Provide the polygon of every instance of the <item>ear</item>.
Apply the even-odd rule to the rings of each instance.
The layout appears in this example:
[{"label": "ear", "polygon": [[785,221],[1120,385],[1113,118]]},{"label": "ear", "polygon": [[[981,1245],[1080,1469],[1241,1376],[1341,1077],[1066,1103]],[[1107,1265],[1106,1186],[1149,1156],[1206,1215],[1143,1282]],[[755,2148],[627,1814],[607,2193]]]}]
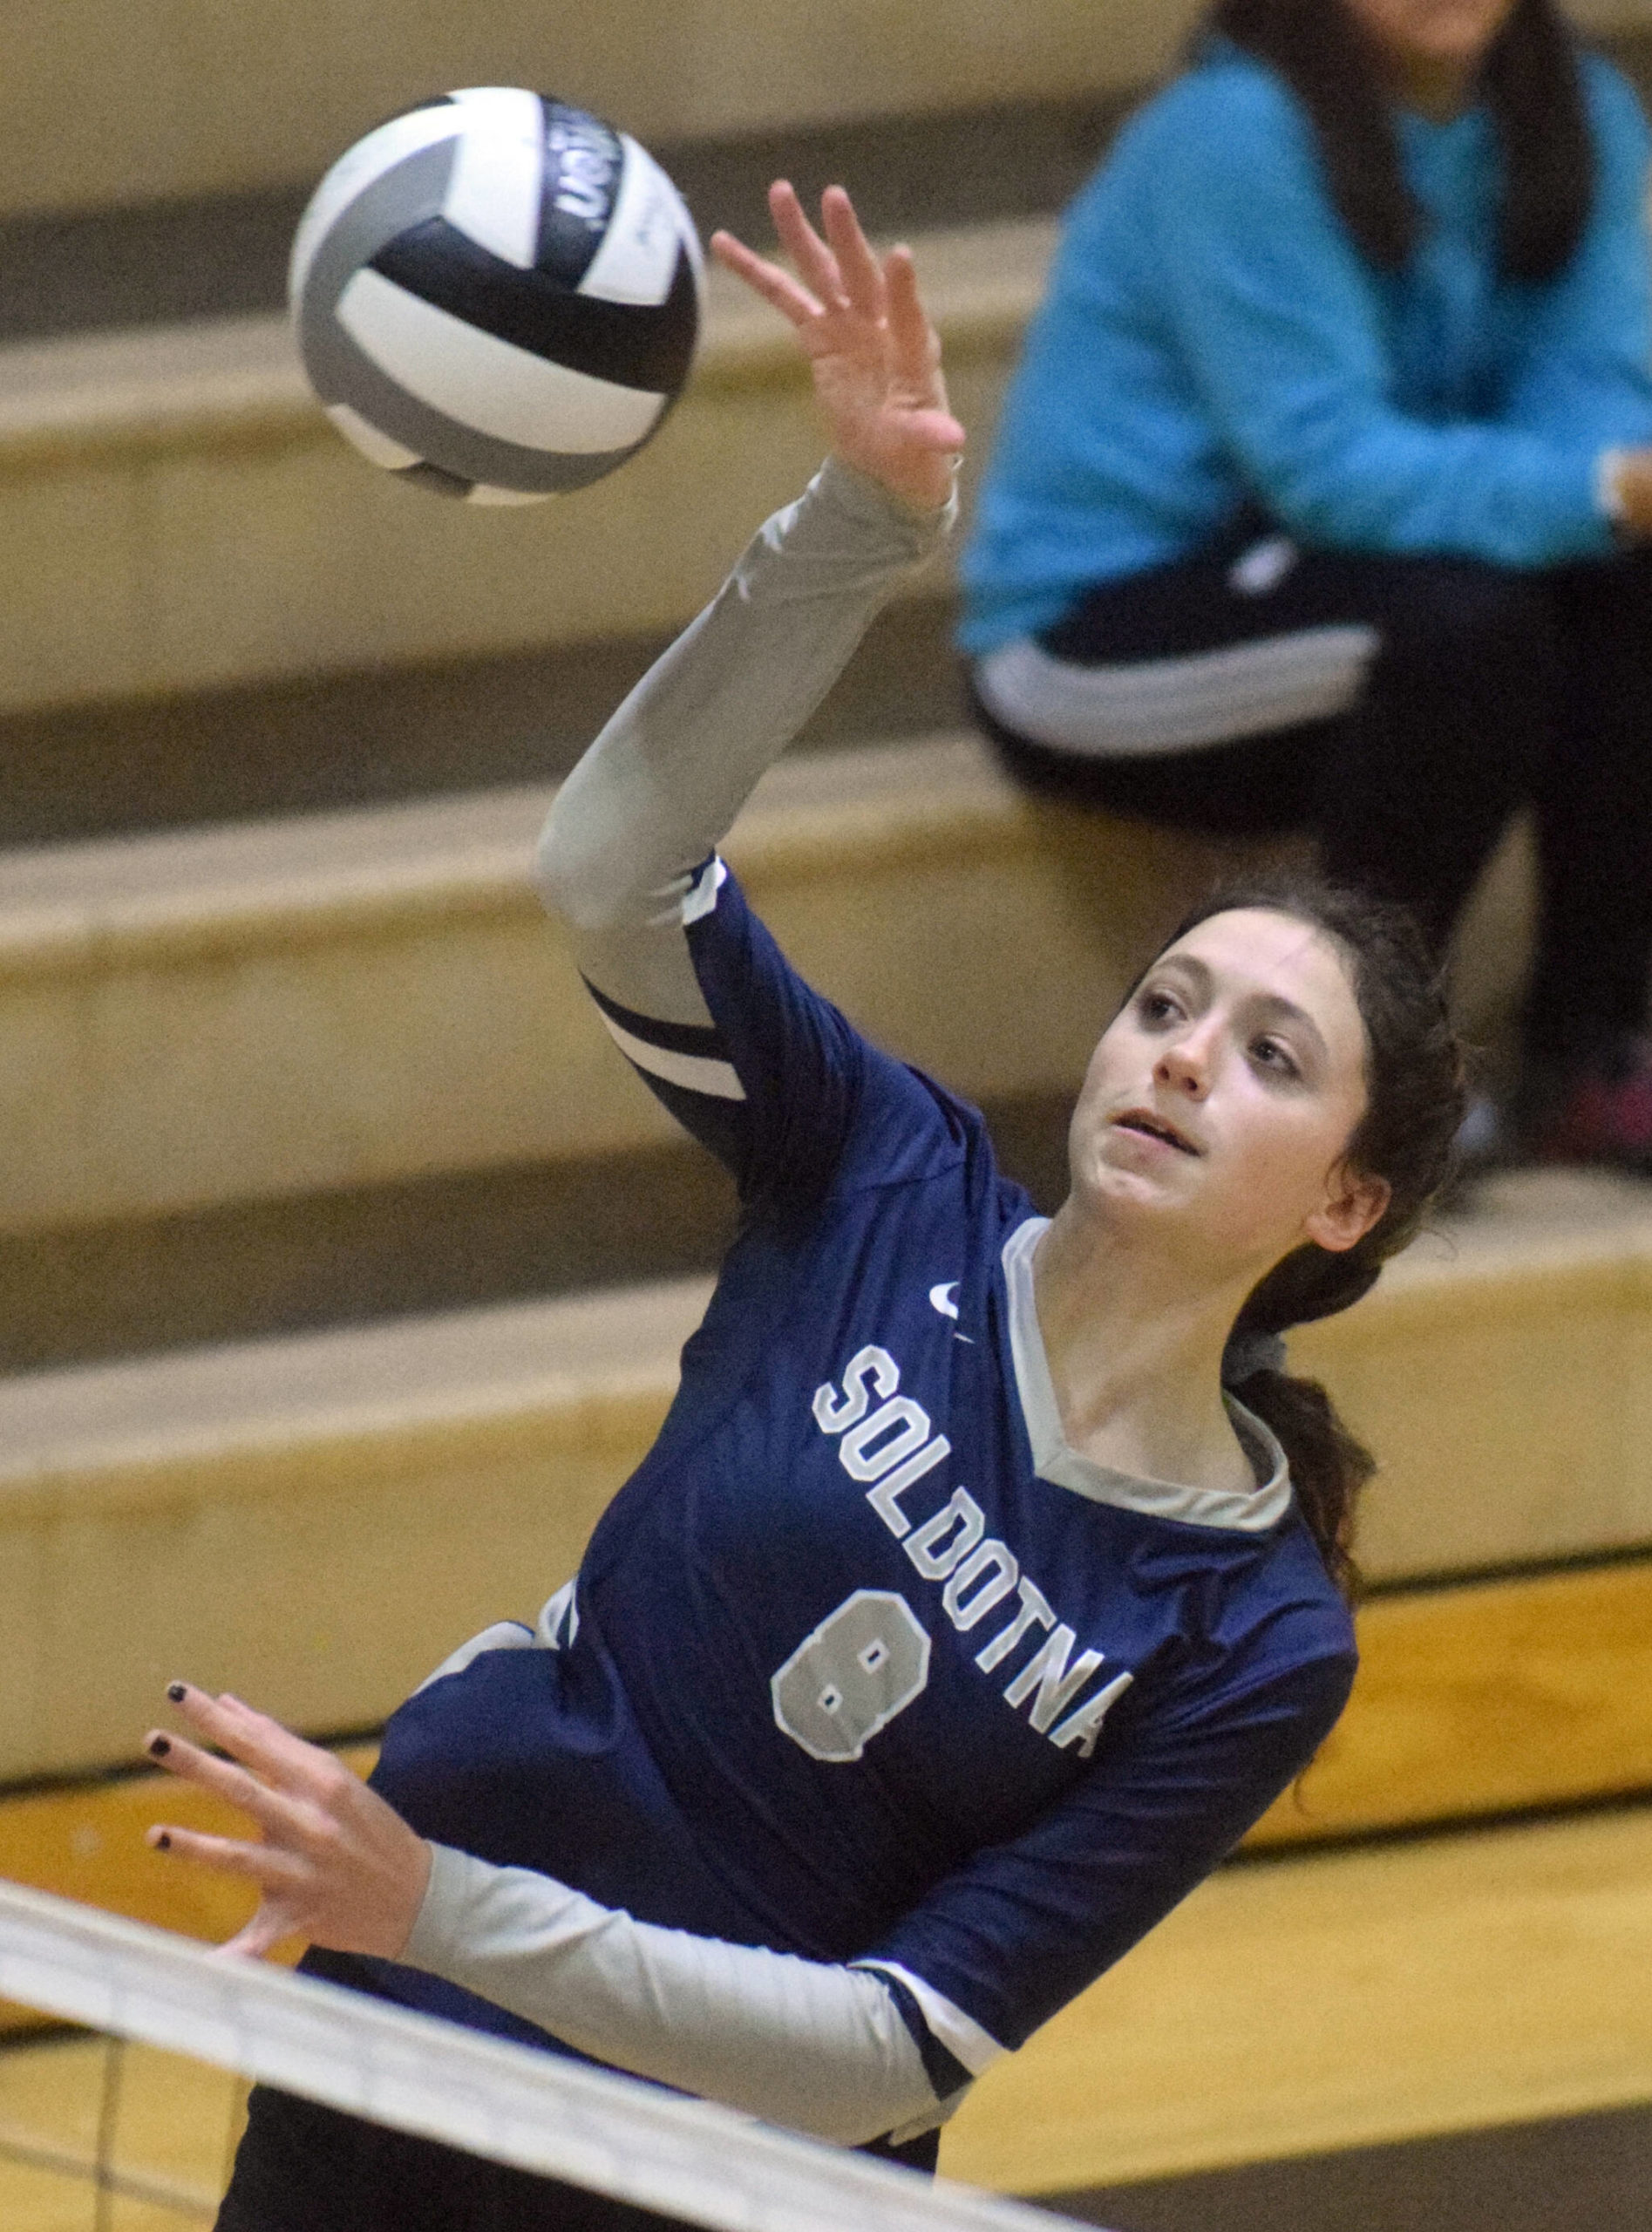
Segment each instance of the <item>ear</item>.
[{"label": "ear", "polygon": [[1359,1174],[1345,1162],[1336,1165],[1328,1176],[1326,1201],[1304,1221],[1304,1236],[1331,1253],[1345,1252],[1356,1245],[1380,1220],[1391,1199],[1391,1188],[1385,1180]]}]

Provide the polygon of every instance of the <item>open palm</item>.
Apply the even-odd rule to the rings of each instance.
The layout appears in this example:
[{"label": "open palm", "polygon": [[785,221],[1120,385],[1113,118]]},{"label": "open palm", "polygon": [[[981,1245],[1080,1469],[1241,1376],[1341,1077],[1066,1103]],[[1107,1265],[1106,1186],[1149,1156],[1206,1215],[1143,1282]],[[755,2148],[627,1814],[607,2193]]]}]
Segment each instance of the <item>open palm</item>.
[{"label": "open palm", "polygon": [[778,180],[768,197],[778,234],[799,275],[758,255],[727,232],[714,233],[710,245],[717,259],[787,317],[811,363],[814,383],[839,456],[911,503],[930,507],[946,501],[965,435],[948,408],[939,340],[920,300],[910,251],[898,247],[880,260],[866,241],[847,193],[833,186],[822,197],[823,236],[813,228],[791,185]]}]

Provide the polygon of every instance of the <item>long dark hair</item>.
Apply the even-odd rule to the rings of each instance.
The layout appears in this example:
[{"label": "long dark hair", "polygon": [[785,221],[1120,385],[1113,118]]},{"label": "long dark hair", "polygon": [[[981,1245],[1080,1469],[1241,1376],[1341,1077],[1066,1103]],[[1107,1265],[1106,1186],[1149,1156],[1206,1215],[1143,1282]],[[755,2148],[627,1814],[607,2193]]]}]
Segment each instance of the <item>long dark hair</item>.
[{"label": "long dark hair", "polygon": [[[1401,269],[1417,244],[1423,219],[1402,169],[1393,117],[1369,39],[1340,0],[1218,0],[1205,21],[1201,37],[1219,32],[1281,75],[1311,119],[1334,205],[1363,256],[1382,269]],[[1500,137],[1504,176],[1499,245],[1501,268],[1513,279],[1538,282],[1554,277],[1574,255],[1588,218],[1594,188],[1595,162],[1574,37],[1550,0],[1519,0],[1487,53],[1481,84]]]},{"label": "long dark hair", "polygon": [[1346,1158],[1356,1174],[1383,1180],[1391,1191],[1382,1217],[1352,1249],[1338,1254],[1306,1242],[1284,1257],[1251,1291],[1233,1328],[1225,1376],[1245,1404],[1274,1430],[1288,1460],[1298,1504],[1336,1585],[1351,1601],[1359,1587],[1352,1546],[1357,1496],[1375,1469],[1375,1460],[1343,1424],[1322,1385],[1263,1362],[1244,1368],[1240,1360],[1288,1328],[1345,1310],[1371,1290],[1385,1262],[1413,1238],[1453,1168],[1454,1144],[1466,1104],[1464,1057],[1449,1020],[1438,967],[1413,918],[1401,908],[1307,874],[1281,874],[1219,887],[1184,919],[1167,945],[1217,914],[1254,909],[1285,914],[1328,935],[1344,955],[1366,1041],[1366,1110],[1347,1143]]}]

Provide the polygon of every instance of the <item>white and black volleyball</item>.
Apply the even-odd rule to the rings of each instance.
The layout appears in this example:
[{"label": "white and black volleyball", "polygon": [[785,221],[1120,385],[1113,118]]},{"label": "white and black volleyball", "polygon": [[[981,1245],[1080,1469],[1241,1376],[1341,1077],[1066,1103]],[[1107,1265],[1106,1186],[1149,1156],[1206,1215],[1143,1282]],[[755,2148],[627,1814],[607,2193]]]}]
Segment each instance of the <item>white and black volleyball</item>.
[{"label": "white and black volleyball", "polygon": [[334,424],[375,464],[439,492],[479,503],[523,502],[585,487],[615,469],[651,438],[689,377],[697,338],[704,273],[695,227],[672,181],[639,144],[587,112],[525,90],[483,86],[445,94],[384,123],[348,151],[324,176],[298,225],[289,272],[290,303],[304,369]]}]

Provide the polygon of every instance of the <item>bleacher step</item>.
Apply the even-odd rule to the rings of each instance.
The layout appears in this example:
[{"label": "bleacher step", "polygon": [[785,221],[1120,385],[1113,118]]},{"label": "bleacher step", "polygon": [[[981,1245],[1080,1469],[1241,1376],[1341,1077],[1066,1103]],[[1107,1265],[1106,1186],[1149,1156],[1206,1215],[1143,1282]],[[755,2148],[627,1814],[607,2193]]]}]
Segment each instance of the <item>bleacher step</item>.
[{"label": "bleacher step", "polygon": [[[530,786],[441,800],[7,854],[0,861],[0,1095],[10,1150],[0,1174],[0,1231],[25,1232],[515,1163],[619,1152],[670,1136],[670,1125],[615,1055],[528,881],[529,854],[552,792]],[[1066,1088],[1076,1082],[1133,963],[1211,873],[1212,853],[1164,834],[1064,823],[1032,806],[970,738],[946,738],[783,761],[764,782],[729,847],[765,918],[797,963],[877,1038],[977,1099]]]},{"label": "bleacher step", "polygon": [[1048,2194],[1652,2101],[1652,1997],[1643,1987],[1652,1949],[1652,1809],[1227,1870],[1205,1883],[1116,1968],[982,2080],[942,2140],[942,2173],[1023,2193]]},{"label": "bleacher step", "polygon": [[[180,692],[320,672],[467,656],[676,628],[702,604],[756,525],[803,485],[822,446],[806,377],[784,324],[719,270],[710,276],[706,339],[690,389],[658,437],[623,473],[575,499],[500,511],[437,502],[361,463],[329,425],[304,381],[284,317],[256,315],[14,345],[0,351],[0,584],[10,620],[0,650],[0,711]],[[923,235],[914,246],[948,349],[953,399],[982,453],[1023,321],[1038,296],[1053,235],[1048,220],[1023,220]]]},{"label": "bleacher step", "polygon": [[517,1306],[0,1381],[0,1778],[62,1771],[130,1755],[133,1723],[179,1671],[221,1687],[235,1681],[303,1727],[372,1725],[463,1636],[500,1616],[527,1615],[574,1569],[594,1521],[656,1433],[675,1386],[676,1354],[704,1305],[706,1284],[686,1283]]},{"label": "bleacher step", "polygon": [[[312,1730],[371,1726],[461,1637],[497,1617],[527,1616],[573,1569],[595,1517],[648,1446],[675,1389],[677,1351],[704,1306],[703,1281],[13,1378],[0,1392],[0,1779],[63,1772],[131,1757],[134,1717],[173,1674],[254,1693],[282,1716]],[[1359,1310],[1295,1336],[1292,1361],[1324,1376],[1385,1461],[1363,1532],[1364,1562],[1379,1582],[1592,1556],[1652,1542],[1652,1191],[1556,1174],[1508,1181],[1487,1203],[1395,1265]],[[1533,1693],[1554,1698],[1546,1758],[1574,1748],[1588,1789],[1616,1786],[1567,1733],[1563,1677],[1527,1670]],[[1533,1615],[1502,1599],[1497,1650],[1517,1672]],[[1329,1825],[1359,1826],[1361,1798],[1339,1798],[1327,1773]],[[1396,1675],[1390,1718],[1402,1732],[1417,1708]]]},{"label": "bleacher step", "polygon": [[[0,854],[26,846],[86,842],[288,815],[434,799],[561,779],[670,637],[659,632],[553,648],[191,694],[0,716]],[[797,753],[960,731],[969,725],[961,667],[951,643],[954,608],[944,592],[899,600],[878,614],[833,686],[790,747]]]},{"label": "bleacher step", "polygon": [[[1640,1811],[1221,1871],[1019,2052],[990,2069],[942,2138],[944,2175],[1042,2197],[1247,2163],[1652,2102],[1652,2000],[1643,1985],[1652,1947],[1652,1811]],[[122,2166],[215,2190],[239,2100],[233,2083],[139,2055],[128,2072],[117,2140]],[[98,2043],[64,2040],[9,2049],[0,2059],[0,2119],[85,2161],[93,2150],[85,2106],[100,2092]],[[13,2166],[0,2164],[0,2217],[22,2228],[40,2188]]]},{"label": "bleacher step", "polygon": [[313,179],[374,122],[445,87],[479,84],[529,85],[608,113],[651,145],[708,133],[722,137],[888,115],[913,119],[996,96],[1023,100],[1137,84],[1168,60],[1196,12],[1200,0],[1108,0],[1076,14],[1065,0],[1030,0],[1010,17],[962,0],[912,0],[823,14],[803,0],[774,0],[757,12],[738,0],[698,0],[690,16],[661,0],[636,0],[548,24],[532,0],[500,0],[458,11],[432,0],[356,0],[352,7],[289,10],[274,22],[207,0],[175,0],[161,17],[135,18],[111,0],[75,0],[69,42],[61,3],[14,0],[9,72],[0,95],[0,211],[58,210],[251,190]]},{"label": "bleacher step", "polygon": [[[527,881],[532,845],[554,791],[531,785],[410,803],[0,854],[0,1103],[10,1150],[0,1172],[0,1233],[39,1233],[499,1167],[618,1153],[673,1136],[668,1122],[615,1058]],[[876,1038],[978,1100],[1071,1092],[1124,987],[1191,900],[1241,856],[1207,840],[1045,806],[1017,788],[976,738],[943,736],[791,757],[765,777],[728,848],[772,928],[800,968]],[[1473,909],[1461,975],[1471,1029],[1483,1042],[1507,996],[1521,946],[1519,875],[1491,876]]]},{"label": "bleacher step", "polygon": [[[1617,1800],[1652,1792],[1652,1555],[1566,1569],[1382,1595],[1360,1612],[1361,1670],[1349,1709],[1303,1781],[1277,1800],[1245,1841],[1253,1854]],[[221,1800],[149,1770],[0,1793],[0,1876],[207,1939],[229,1936],[251,1912],[248,1887],[170,1865],[144,1845],[144,1829],[160,1820],[212,1834],[239,1834],[237,1815]],[[346,1741],[337,1748],[356,1773],[368,1773],[377,1752],[370,1741]],[[166,1715],[158,1698],[133,1700],[132,1727]]]}]

